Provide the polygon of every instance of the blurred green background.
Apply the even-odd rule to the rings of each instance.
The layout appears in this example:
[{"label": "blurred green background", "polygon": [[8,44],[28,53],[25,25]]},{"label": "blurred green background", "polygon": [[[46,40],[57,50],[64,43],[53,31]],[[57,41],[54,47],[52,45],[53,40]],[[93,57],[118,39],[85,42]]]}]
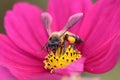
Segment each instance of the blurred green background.
[{"label": "blurred green background", "polygon": [[45,10],[46,5],[47,7],[47,0],[0,0],[0,32],[4,33],[4,27],[3,29],[4,24],[3,26],[3,21],[6,10],[11,9],[14,3],[18,2],[22,2],[23,1],[28,2],[34,4],[35,4],[40,7],[44,9]]},{"label": "blurred green background", "polygon": [[[1,0],[0,3],[0,34],[1,32],[4,33],[4,29],[3,20],[6,10],[11,9],[14,3],[18,2],[19,1],[24,1],[29,2],[33,4],[35,4],[44,9],[44,11],[47,5],[47,0],[28,0],[30,1],[26,0]],[[100,77],[101,79],[102,80],[120,80],[120,76],[119,78],[120,72],[120,60],[119,62],[115,68],[109,72],[104,74],[99,75],[87,73],[84,73],[83,76],[90,77]]]}]

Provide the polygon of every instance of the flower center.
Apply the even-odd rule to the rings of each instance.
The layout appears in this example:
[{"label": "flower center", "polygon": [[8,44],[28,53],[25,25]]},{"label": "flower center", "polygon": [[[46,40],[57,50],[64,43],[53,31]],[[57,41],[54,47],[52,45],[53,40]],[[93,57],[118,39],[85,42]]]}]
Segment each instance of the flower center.
[{"label": "flower center", "polygon": [[45,65],[45,69],[49,69],[52,73],[55,69],[64,68],[73,62],[74,62],[83,56],[79,53],[81,52],[76,49],[73,49],[70,44],[66,49],[65,53],[64,50],[65,49],[58,48],[56,51],[56,53],[54,53],[51,51],[45,58],[44,63]]}]

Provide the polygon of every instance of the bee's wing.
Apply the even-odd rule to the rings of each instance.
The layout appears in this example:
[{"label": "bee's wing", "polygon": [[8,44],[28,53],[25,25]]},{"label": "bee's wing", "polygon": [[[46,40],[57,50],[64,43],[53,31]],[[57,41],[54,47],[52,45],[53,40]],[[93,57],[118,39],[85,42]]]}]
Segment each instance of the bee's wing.
[{"label": "bee's wing", "polygon": [[61,36],[67,31],[71,28],[83,17],[83,13],[79,13],[72,15],[68,20],[65,26],[61,31]]},{"label": "bee's wing", "polygon": [[49,37],[52,32],[52,26],[51,28],[52,24],[52,18],[50,14],[46,12],[42,13],[41,16],[42,22],[48,34]]}]

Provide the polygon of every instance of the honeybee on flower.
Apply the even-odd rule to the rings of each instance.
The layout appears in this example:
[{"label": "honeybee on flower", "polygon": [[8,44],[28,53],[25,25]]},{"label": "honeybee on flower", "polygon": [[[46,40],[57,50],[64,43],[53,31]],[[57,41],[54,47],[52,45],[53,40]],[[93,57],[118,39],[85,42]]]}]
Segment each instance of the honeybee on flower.
[{"label": "honeybee on flower", "polygon": [[[47,57],[46,55],[46,60],[44,61],[46,70],[47,68],[51,70],[51,72],[55,70],[54,69],[58,68],[62,68],[67,66],[68,65],[72,62],[75,61],[81,57],[80,51],[79,51],[75,48],[75,44],[80,44],[82,41],[78,36],[72,33],[68,32],[68,30],[74,26],[81,18],[83,15],[83,13],[78,13],[71,16],[65,26],[61,31],[57,32],[52,32],[51,27],[52,22],[52,18],[50,14],[48,13],[42,13],[42,21],[47,32],[49,37],[48,41],[45,45],[46,48],[48,53],[50,54]],[[68,44],[67,46],[66,42],[67,40]]]},{"label": "honeybee on flower", "polygon": [[[7,79],[16,78],[20,80],[54,80],[59,80],[65,75],[69,75],[69,76],[76,73],[81,74],[83,73],[81,72],[87,72],[97,74],[99,74],[107,72],[113,68],[117,62],[119,57],[120,43],[120,22],[120,8],[120,4],[119,6],[120,0],[100,0],[98,1],[94,4],[92,4],[91,0],[68,0],[70,1],[64,0],[49,0],[48,7],[48,8],[46,12],[50,14],[52,18],[52,25],[50,21],[50,23],[52,30],[50,34],[48,34],[45,28],[47,24],[43,24],[45,20],[41,20],[40,17],[44,12],[39,8],[34,5],[29,4],[24,2],[15,4],[12,10],[7,11],[6,15],[5,13],[4,23],[6,34],[0,34],[0,65],[5,68],[5,69],[0,67],[3,71],[0,72],[1,75],[6,75],[0,77],[7,78]],[[78,13],[82,13],[81,12],[84,14],[80,21],[76,23],[76,25],[70,29],[69,29],[67,33],[66,31],[63,37],[68,33],[68,35],[66,39],[63,38],[62,45],[58,46],[58,42],[57,42],[53,44],[51,40],[53,39],[49,40],[52,35],[54,32],[58,32],[62,30],[66,30],[68,28],[64,29],[66,22],[68,21],[69,23],[69,17],[73,16]],[[40,54],[36,54],[46,43],[47,42],[48,42],[47,49],[48,47],[48,53],[45,48]],[[84,42],[80,44],[74,42],[76,41],[76,40],[75,35],[79,39],[77,40],[82,39]],[[66,46],[64,43],[65,41],[68,42]],[[51,45],[55,45],[57,46],[52,47],[51,47]],[[63,53],[59,52],[61,51],[65,53]],[[5,71],[6,73],[2,73]],[[9,75],[7,72],[9,71]],[[8,71],[6,70],[7,67]],[[62,49],[59,48],[62,47]],[[53,40],[54,41],[55,37]]]}]

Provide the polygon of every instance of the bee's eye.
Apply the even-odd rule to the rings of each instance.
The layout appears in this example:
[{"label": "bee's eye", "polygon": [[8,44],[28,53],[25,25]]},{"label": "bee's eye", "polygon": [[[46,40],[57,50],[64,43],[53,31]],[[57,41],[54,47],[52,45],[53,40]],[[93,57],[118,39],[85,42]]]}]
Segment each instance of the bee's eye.
[{"label": "bee's eye", "polygon": [[48,45],[49,47],[54,46],[58,46],[59,43],[57,42],[49,42]]},{"label": "bee's eye", "polygon": [[49,40],[52,40],[52,37],[50,37]]}]

